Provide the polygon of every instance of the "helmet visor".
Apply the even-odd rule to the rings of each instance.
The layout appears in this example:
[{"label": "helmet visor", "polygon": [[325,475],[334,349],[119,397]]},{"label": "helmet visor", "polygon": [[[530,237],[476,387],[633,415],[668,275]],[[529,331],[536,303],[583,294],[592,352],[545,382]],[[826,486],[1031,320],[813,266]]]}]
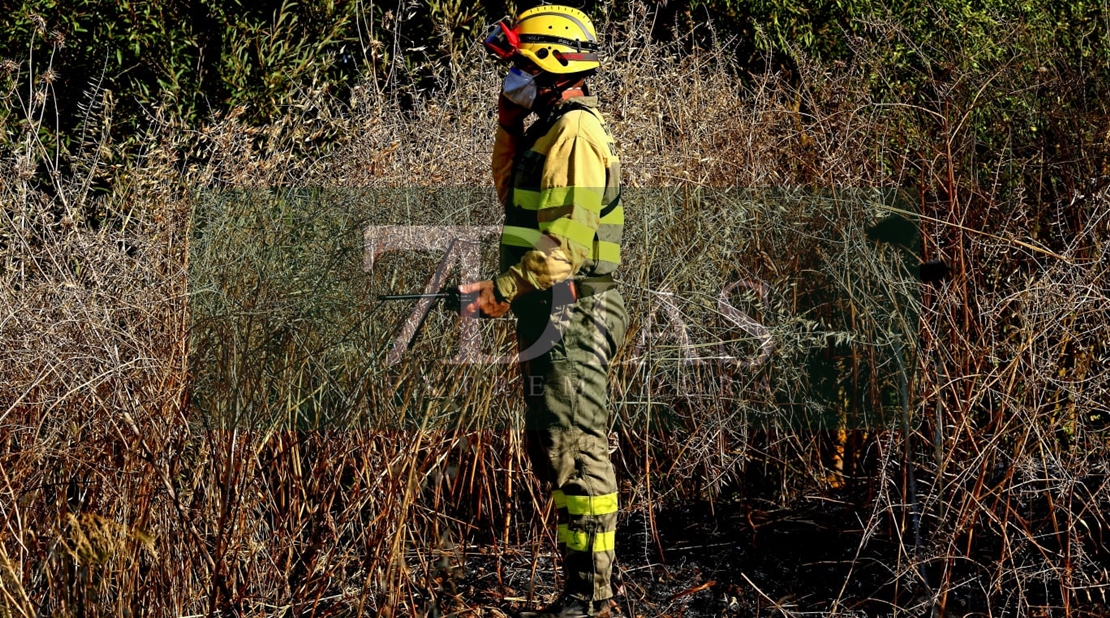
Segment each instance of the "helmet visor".
[{"label": "helmet visor", "polygon": [[501,21],[493,26],[484,41],[483,44],[491,54],[501,59],[505,60],[509,59],[517,53],[519,49],[520,41],[517,33],[507,26],[505,22]]}]

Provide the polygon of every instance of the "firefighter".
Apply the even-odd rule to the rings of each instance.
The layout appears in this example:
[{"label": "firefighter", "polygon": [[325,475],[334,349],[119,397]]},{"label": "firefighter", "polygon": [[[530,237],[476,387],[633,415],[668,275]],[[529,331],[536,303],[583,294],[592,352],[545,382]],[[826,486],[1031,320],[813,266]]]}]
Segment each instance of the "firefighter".
[{"label": "firefighter", "polygon": [[[501,21],[484,41],[488,50],[510,64],[498,103],[499,126],[494,144],[492,174],[506,215],[500,242],[501,274],[492,280],[460,285],[460,292],[474,299],[462,308],[463,313],[497,317],[511,309],[517,320],[518,356],[526,405],[525,422],[526,442],[534,473],[551,488],[551,497],[559,515],[557,537],[562,550],[565,590],[550,607],[521,616],[564,617],[609,616],[619,492],[608,448],[607,370],[619,344],[624,340],[627,318],[622,298],[612,279],[619,262],[624,213],[620,201],[619,164],[614,144],[586,82],[599,69],[597,33],[585,12],[562,6],[541,6],[522,12],[513,26]],[[535,121],[525,131],[525,119],[534,113]]]}]

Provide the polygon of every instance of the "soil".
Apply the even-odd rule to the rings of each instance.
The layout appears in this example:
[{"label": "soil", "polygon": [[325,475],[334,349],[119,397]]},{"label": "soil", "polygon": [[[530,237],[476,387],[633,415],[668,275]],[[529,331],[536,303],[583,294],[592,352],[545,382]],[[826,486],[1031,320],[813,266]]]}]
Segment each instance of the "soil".
[{"label": "soil", "polygon": [[[643,513],[625,517],[618,531],[618,568],[614,576],[616,592],[612,608],[615,616],[630,617],[807,616],[900,616],[942,618],[994,615],[1000,608],[989,608],[973,575],[956,574],[964,584],[951,587],[944,609],[933,604],[921,577],[937,581],[939,573],[922,572],[904,566],[912,541],[904,548],[885,524],[863,544],[867,515],[835,501],[816,499],[790,510],[737,504],[703,504],[664,510],[654,516],[654,525]],[[452,585],[450,611],[431,611],[430,616],[516,616],[516,612],[548,602],[556,596],[558,582],[552,581],[553,559],[546,546],[534,562],[528,550],[479,548],[468,554]],[[1107,616],[1105,609],[1073,607],[1073,616]],[[1064,615],[1046,598],[1043,609],[1033,615]]]},{"label": "soil", "polygon": [[[893,566],[875,559],[881,553],[896,555],[897,549],[890,541],[872,538],[861,553],[862,527],[857,517],[838,505],[815,504],[805,512],[778,510],[755,510],[737,505],[701,504],[682,509],[667,509],[654,516],[655,537],[651,522],[645,514],[633,514],[621,522],[615,583],[614,615],[631,617],[776,616],[837,610],[843,615],[892,614],[895,600],[904,608],[913,604],[913,585],[897,591],[890,584]],[[500,553],[482,549],[465,557],[466,565],[455,577],[452,596],[463,603],[437,615],[507,615],[552,600],[558,591],[552,578],[554,558],[546,552],[537,557],[534,575],[531,555],[525,550],[503,549]],[[928,613],[923,601],[918,616]]]}]

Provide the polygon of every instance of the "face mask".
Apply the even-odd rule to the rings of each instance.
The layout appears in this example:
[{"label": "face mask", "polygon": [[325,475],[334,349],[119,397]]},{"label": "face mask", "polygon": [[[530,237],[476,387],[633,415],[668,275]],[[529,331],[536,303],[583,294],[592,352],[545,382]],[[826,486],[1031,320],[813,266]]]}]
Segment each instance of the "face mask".
[{"label": "face mask", "polygon": [[527,109],[531,109],[537,96],[537,89],[534,76],[524,72],[513,66],[503,80],[503,94],[509,100]]}]

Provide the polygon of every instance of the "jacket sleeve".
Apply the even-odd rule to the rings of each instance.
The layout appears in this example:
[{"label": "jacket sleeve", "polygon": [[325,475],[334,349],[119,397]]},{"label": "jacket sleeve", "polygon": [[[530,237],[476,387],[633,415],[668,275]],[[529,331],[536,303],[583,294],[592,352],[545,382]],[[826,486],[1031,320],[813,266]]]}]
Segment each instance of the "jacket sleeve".
[{"label": "jacket sleeve", "polygon": [[513,162],[519,147],[520,137],[509,132],[503,127],[499,125],[496,133],[492,161],[492,172],[497,194],[501,204],[506,204],[510,198],[513,166]]},{"label": "jacket sleeve", "polygon": [[606,151],[579,132],[555,140],[546,157],[539,190],[522,192],[518,199],[534,201],[541,237],[535,249],[526,253],[520,261],[494,280],[500,294],[509,301],[535,289],[546,289],[574,275],[591,255],[595,236],[599,223],[608,164]]}]

